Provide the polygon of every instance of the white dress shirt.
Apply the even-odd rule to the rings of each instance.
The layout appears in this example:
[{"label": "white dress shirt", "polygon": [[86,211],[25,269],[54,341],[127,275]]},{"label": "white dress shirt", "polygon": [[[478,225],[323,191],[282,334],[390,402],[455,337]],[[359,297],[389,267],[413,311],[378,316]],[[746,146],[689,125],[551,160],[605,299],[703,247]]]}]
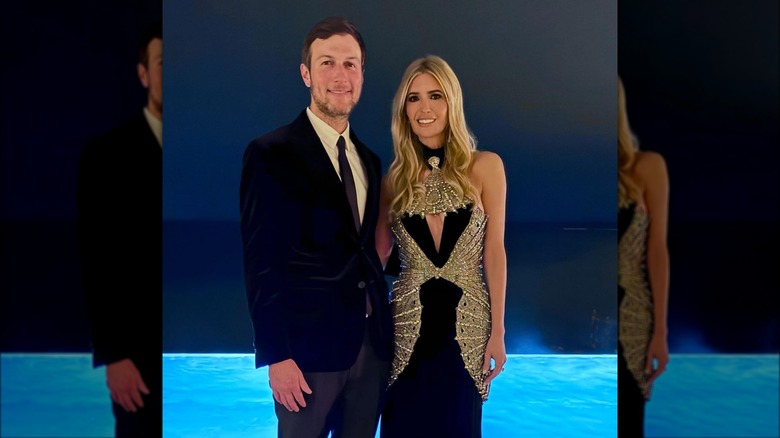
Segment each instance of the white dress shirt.
[{"label": "white dress shirt", "polygon": [[306,112],[309,119],[331,160],[337,175],[340,179],[340,167],[338,161],[338,149],[336,144],[339,136],[345,137],[347,157],[353,174],[354,180],[360,219],[362,224],[364,213],[367,194],[367,178],[365,169],[355,147],[350,138],[350,128],[349,123],[343,133],[339,133],[325,122],[320,119],[307,107]]},{"label": "white dress shirt", "polygon": [[143,109],[144,116],[160,146],[162,147],[162,121],[158,119],[145,107]]}]

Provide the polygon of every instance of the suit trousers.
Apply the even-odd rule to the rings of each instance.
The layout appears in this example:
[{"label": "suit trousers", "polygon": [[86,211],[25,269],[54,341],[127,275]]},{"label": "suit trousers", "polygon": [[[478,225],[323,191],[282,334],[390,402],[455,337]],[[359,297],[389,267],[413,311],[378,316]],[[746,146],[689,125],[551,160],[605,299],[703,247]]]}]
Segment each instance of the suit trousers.
[{"label": "suit trousers", "polygon": [[144,403],[144,407],[138,409],[135,413],[125,411],[123,407],[112,401],[112,409],[115,419],[115,438],[150,438],[162,436],[161,395],[154,396],[142,394],[142,399]]},{"label": "suit trousers", "polygon": [[303,376],[311,389],[313,394],[303,394],[307,406],[296,412],[290,412],[281,404],[275,401],[275,410],[278,421],[278,438],[327,438],[331,432],[331,438],[375,438],[380,414],[386,399],[386,390],[390,369],[390,362],[378,358],[370,341],[367,322],[362,346],[354,364],[348,370],[333,372],[303,372]]}]

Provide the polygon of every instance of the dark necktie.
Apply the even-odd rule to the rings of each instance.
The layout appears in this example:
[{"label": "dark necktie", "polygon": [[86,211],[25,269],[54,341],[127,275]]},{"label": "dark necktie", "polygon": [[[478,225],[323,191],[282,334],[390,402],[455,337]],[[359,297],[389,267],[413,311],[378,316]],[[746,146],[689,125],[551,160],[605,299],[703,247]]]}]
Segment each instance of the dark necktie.
[{"label": "dark necktie", "polygon": [[352,214],[355,224],[356,230],[360,231],[361,227],[355,184],[351,168],[346,155],[346,144],[343,136],[340,136],[337,142],[338,152],[338,160],[341,178],[346,194],[352,210]]},{"label": "dark necktie", "polygon": [[[359,233],[361,225],[357,201],[356,190],[353,175],[346,154],[346,144],[343,136],[339,136],[337,143],[339,168],[343,185],[351,207],[356,229]],[[366,318],[372,313],[372,308],[367,290],[366,293]],[[365,287],[365,283],[361,281],[362,287]]]}]

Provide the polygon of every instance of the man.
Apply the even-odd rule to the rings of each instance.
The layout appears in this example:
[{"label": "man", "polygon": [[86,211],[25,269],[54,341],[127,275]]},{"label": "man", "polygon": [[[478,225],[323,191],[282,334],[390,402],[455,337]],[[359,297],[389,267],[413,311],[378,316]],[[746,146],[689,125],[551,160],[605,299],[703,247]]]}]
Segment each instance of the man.
[{"label": "man", "polygon": [[387,381],[392,350],[392,328],[387,286],[375,246],[375,225],[377,220],[381,170],[379,158],[360,141],[347,121],[362,92],[365,49],[360,33],[351,22],[342,18],[327,18],[315,24],[304,40],[300,70],[304,84],[310,89],[310,104],[294,121],[252,141],[245,150],[240,187],[240,209],[247,296],[253,329],[257,368],[268,366],[270,385],[273,391],[280,437],[321,437],[332,431],[334,437],[374,437]]},{"label": "man", "polygon": [[162,242],[162,27],[158,22],[147,32],[140,45],[137,71],[141,83],[147,90],[147,104],[135,117],[125,124],[89,142],[82,150],[77,193],[77,206],[85,297],[92,327],[93,367],[105,366],[115,422],[116,437],[147,437],[162,436],[162,345],[159,325],[161,318]]}]

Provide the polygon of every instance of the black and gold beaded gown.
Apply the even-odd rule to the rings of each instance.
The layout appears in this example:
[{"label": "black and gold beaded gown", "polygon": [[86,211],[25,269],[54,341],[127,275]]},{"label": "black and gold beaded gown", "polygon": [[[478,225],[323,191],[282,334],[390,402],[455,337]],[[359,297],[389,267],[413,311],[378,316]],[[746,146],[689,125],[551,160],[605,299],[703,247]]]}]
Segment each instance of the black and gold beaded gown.
[{"label": "black and gold beaded gown", "polygon": [[646,377],[644,372],[647,356],[647,351],[653,328],[653,301],[646,268],[646,254],[649,219],[646,210],[632,202],[628,206],[620,208],[618,214],[618,291],[619,301],[618,324],[619,330],[618,335],[619,371],[623,371],[626,376],[630,373],[642,396],[645,397],[648,393]]},{"label": "black and gold beaded gown", "polygon": [[435,248],[434,238],[423,214],[402,215],[391,224],[399,251],[401,270],[391,292],[395,329],[395,351],[386,407],[381,418],[381,438],[443,437],[454,438],[481,437],[482,404],[488,390],[482,382],[482,365],[490,327],[489,298],[482,275],[482,256],[487,218],[483,211],[469,203],[458,207],[445,215],[439,250]]}]

